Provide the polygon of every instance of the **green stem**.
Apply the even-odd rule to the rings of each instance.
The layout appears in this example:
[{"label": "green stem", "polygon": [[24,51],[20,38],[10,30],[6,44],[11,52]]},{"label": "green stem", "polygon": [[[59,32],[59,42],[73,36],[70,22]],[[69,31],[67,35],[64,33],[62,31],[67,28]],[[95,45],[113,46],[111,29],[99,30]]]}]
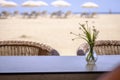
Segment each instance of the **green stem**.
[{"label": "green stem", "polygon": [[94,56],[93,47],[91,44],[90,49],[90,55],[91,53],[90,57],[93,59],[91,60],[94,60]]},{"label": "green stem", "polygon": [[90,44],[89,45],[89,49],[90,47],[89,52],[86,58],[87,61],[95,60],[94,55],[93,49],[94,45]]}]

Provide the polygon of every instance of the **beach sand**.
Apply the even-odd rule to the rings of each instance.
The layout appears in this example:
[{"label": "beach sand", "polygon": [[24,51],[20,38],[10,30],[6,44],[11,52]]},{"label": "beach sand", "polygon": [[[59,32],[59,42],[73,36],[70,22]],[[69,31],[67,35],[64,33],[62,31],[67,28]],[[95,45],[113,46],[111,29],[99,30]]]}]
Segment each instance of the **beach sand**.
[{"label": "beach sand", "polygon": [[[74,40],[76,41],[72,41],[72,37],[73,39],[75,36],[70,34],[70,32],[79,33],[79,32],[78,28],[80,27],[78,23],[84,23],[85,21],[89,21],[89,24],[92,25],[96,26],[96,27],[100,32],[97,40],[120,40],[120,14],[99,14],[95,17],[97,18],[80,18],[80,16],[78,15],[71,16],[67,18],[63,19],[55,18],[50,18],[49,16],[45,17],[39,17],[35,19],[24,19],[19,16],[16,17],[12,17],[7,19],[0,19],[0,40],[26,40],[38,42],[47,44],[54,48],[59,52],[61,56],[76,56],[76,52],[78,48],[81,43],[85,42],[84,40],[80,39]],[[27,37],[20,37],[24,35]]]}]

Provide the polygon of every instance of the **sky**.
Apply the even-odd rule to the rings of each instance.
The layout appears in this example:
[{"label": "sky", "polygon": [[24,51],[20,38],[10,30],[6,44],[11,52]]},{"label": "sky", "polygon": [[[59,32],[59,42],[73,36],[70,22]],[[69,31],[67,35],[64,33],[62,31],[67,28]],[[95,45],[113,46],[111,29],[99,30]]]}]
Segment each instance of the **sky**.
[{"label": "sky", "polygon": [[[13,1],[17,3],[19,5],[17,7],[7,8],[4,7],[0,7],[0,11],[5,10],[12,12],[16,10],[18,10],[20,12],[24,12],[28,11],[26,12],[35,11],[41,11],[45,10],[49,12],[47,13],[50,13],[54,11],[63,10],[61,11],[65,12],[69,10],[73,12],[74,13],[76,13],[88,11],[103,12],[110,12],[108,11],[116,12],[120,12],[120,0],[64,0],[70,3],[71,5],[72,6],[63,8],[53,7],[51,4],[51,2],[56,1],[54,0],[40,0],[42,1],[46,1],[44,2],[48,3],[49,6],[41,7],[32,8],[28,7],[22,7],[21,4],[26,1],[28,0],[5,0],[8,1]],[[86,2],[93,2],[99,5],[99,8],[91,9],[82,8],[81,5]]]}]

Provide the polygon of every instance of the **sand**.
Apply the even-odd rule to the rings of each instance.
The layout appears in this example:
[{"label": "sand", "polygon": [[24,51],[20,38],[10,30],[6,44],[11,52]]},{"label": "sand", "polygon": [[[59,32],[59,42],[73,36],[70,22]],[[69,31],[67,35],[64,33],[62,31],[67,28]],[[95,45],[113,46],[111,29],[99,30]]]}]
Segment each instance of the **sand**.
[{"label": "sand", "polygon": [[[44,43],[48,45],[49,45],[54,48],[59,52],[61,56],[76,56],[76,52],[78,48],[81,43],[85,42],[84,40],[80,39],[78,39],[74,41],[72,41],[72,38],[76,37],[75,36],[70,34],[70,32],[79,33],[78,27],[80,27],[78,23],[83,23],[88,20],[90,25],[95,25],[96,27],[100,32],[97,40],[120,40],[120,14],[99,14],[94,18],[80,18],[79,15],[75,15],[69,16],[70,17],[64,19],[56,18],[50,18],[49,16],[43,17],[39,17],[35,19],[24,19],[20,16],[12,17],[7,18],[9,19],[0,19],[0,40],[27,40],[37,42]],[[22,36],[27,36],[25,37],[20,37]]]}]

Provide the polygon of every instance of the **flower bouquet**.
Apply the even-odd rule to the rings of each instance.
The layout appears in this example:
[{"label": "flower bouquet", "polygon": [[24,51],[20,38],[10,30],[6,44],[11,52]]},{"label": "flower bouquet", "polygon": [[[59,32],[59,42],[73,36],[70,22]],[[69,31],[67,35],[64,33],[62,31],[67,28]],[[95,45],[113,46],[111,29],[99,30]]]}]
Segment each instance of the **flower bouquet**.
[{"label": "flower bouquet", "polygon": [[86,21],[85,24],[80,24],[80,23],[78,24],[82,27],[79,27],[79,30],[83,32],[80,34],[76,34],[72,32],[69,33],[72,34],[78,37],[75,38],[73,39],[72,40],[81,38],[85,40],[88,44],[89,46],[89,50],[87,54],[86,52],[86,61],[88,62],[92,62],[96,61],[96,58],[94,56],[94,49],[95,41],[97,38],[99,32],[96,28],[95,30],[95,26],[92,26],[92,28],[88,26],[88,21]]}]

